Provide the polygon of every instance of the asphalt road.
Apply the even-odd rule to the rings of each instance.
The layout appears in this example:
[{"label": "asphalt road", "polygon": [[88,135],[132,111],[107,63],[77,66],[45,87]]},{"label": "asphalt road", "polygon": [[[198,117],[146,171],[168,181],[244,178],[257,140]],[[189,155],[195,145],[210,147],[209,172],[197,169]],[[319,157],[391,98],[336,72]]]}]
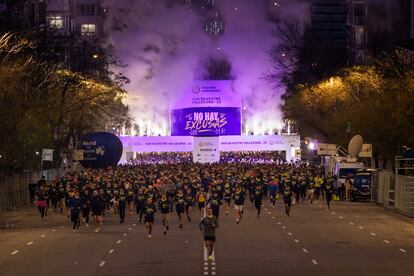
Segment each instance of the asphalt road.
[{"label": "asphalt road", "polygon": [[145,226],[138,223],[135,215],[128,215],[124,225],[119,225],[117,217],[106,217],[101,233],[95,233],[92,228],[83,227],[73,234],[70,222],[65,216],[51,212],[42,222],[34,211],[9,215],[7,220],[12,222],[12,227],[0,231],[0,276],[17,275],[184,275],[358,275],[414,275],[414,220],[399,215],[367,203],[342,203],[334,202],[331,210],[326,210],[323,202],[296,204],[292,209],[290,218],[285,216],[280,201],[274,209],[265,199],[261,218],[257,218],[254,208],[248,202],[242,222],[237,226],[232,209],[229,216],[225,216],[225,210],[221,210],[214,261],[208,262],[205,257],[202,236],[198,228],[199,212],[194,212],[192,223],[186,222],[184,229],[177,229],[177,219],[175,213],[171,216],[171,231],[164,237],[159,220],[156,221],[152,240],[147,238]]}]

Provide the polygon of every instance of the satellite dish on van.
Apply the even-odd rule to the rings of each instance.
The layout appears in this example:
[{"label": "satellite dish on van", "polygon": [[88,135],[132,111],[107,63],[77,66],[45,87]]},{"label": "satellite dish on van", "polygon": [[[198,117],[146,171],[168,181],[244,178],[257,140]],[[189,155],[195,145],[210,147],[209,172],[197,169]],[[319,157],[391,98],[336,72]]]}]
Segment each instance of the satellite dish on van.
[{"label": "satellite dish on van", "polygon": [[348,151],[351,156],[352,157],[356,158],[358,157],[363,145],[363,137],[360,135],[355,135],[351,140],[348,146]]}]

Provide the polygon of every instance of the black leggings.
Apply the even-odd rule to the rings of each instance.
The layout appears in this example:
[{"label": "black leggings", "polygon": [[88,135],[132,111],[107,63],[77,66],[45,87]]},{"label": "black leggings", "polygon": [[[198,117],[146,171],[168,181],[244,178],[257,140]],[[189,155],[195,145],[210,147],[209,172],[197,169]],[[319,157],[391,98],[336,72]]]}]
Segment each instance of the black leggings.
[{"label": "black leggings", "polygon": [[213,216],[214,216],[218,219],[219,218],[219,214],[220,208],[219,208],[215,207],[217,208],[212,208],[212,210]]},{"label": "black leggings", "polygon": [[41,215],[41,218],[44,218],[45,215],[45,211],[46,207],[40,206],[38,206],[39,211]]},{"label": "black leggings", "polygon": [[85,220],[85,223],[89,224],[89,214],[90,212],[89,207],[85,207],[83,208],[82,209],[82,216]]},{"label": "black leggings", "polygon": [[255,200],[254,203],[255,207],[257,210],[257,214],[260,215],[262,202],[261,200]]},{"label": "black leggings", "polygon": [[78,212],[74,213],[72,211],[71,215],[71,219],[73,223],[73,229],[76,229],[78,227],[79,223],[79,216],[80,214]]}]

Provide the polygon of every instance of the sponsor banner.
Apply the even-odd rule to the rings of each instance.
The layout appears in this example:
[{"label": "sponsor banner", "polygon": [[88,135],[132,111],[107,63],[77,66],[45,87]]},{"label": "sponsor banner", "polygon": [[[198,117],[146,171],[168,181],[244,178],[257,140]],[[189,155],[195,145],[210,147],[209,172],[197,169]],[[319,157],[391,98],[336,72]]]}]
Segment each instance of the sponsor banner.
[{"label": "sponsor banner", "polygon": [[337,148],[336,144],[319,143],[317,146],[317,155],[335,155],[339,152],[337,152]]},{"label": "sponsor banner", "polygon": [[240,108],[230,107],[214,108],[216,107],[204,107],[202,108],[189,108],[172,110],[171,117],[171,123],[172,127],[171,134],[173,136],[206,136],[229,135],[241,135],[241,115]]},{"label": "sponsor banner", "polygon": [[361,151],[359,154],[359,157],[364,158],[371,158],[372,156],[372,144],[363,144]]},{"label": "sponsor banner", "polygon": [[79,161],[84,167],[101,168],[105,168],[109,166],[114,166],[118,163],[121,158],[123,150],[123,145],[119,138],[115,135],[110,133],[102,132],[98,132],[85,135],[82,137],[80,146],[83,153],[83,159]]},{"label": "sponsor banner", "polygon": [[[237,135],[235,136],[220,136],[219,141],[219,151],[286,151],[286,156],[289,161],[299,157],[300,141],[300,136],[269,135],[257,136],[252,135],[248,136],[242,135]],[[129,153],[136,152],[142,153],[155,152],[193,152],[194,148],[194,140],[197,138],[202,138],[204,137],[181,136],[125,136],[120,138],[124,147],[124,151]]]},{"label": "sponsor banner", "polygon": [[148,153],[149,152],[189,152],[193,151],[193,137],[189,136],[123,136],[119,137],[122,142],[125,151],[130,152]]},{"label": "sponsor banner", "polygon": [[195,81],[191,86],[186,88],[182,97],[178,99],[172,109],[177,109],[195,107],[241,107],[241,99],[233,90],[232,85],[232,81]]},{"label": "sponsor banner", "polygon": [[53,161],[53,151],[55,150],[51,149],[42,149],[42,161]]},{"label": "sponsor banner", "polygon": [[324,143],[319,143],[317,146],[317,155],[328,155],[328,144]]},{"label": "sponsor banner", "polygon": [[220,140],[219,136],[214,136],[216,137],[194,137],[193,150],[193,162],[200,163],[212,163],[219,162],[220,160],[220,149],[219,151],[220,144]]}]

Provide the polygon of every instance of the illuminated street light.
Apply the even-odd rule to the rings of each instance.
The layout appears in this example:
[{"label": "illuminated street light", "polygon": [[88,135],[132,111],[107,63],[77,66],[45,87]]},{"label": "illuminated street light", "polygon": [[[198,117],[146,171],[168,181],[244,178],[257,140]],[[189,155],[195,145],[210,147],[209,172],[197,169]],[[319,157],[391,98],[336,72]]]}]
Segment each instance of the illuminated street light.
[{"label": "illuminated street light", "polygon": [[310,142],[308,146],[309,150],[313,150],[317,147],[315,147],[315,143],[314,142]]},{"label": "illuminated street light", "polygon": [[98,54],[93,54],[92,58],[93,57],[95,59],[99,58],[98,57]]}]

